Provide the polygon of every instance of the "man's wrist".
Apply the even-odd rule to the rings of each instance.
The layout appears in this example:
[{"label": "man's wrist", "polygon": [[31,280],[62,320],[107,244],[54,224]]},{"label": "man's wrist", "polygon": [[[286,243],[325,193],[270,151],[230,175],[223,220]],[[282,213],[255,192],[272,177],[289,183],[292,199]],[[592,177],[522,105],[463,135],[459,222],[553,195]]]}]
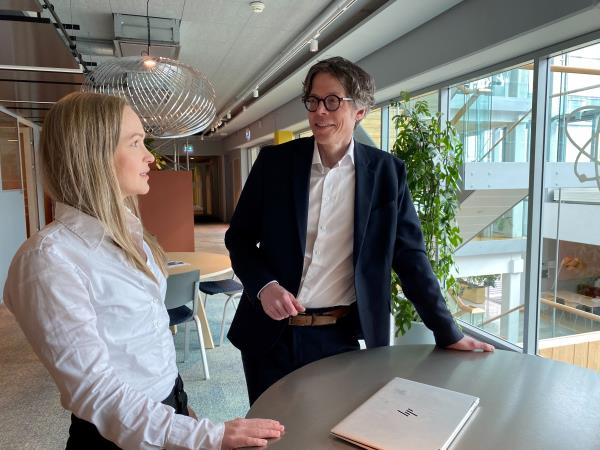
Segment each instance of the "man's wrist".
[{"label": "man's wrist", "polygon": [[261,295],[264,289],[268,286],[274,284],[279,284],[278,281],[274,280],[272,280],[263,286],[259,291],[257,295],[257,297],[260,301],[261,299]]}]

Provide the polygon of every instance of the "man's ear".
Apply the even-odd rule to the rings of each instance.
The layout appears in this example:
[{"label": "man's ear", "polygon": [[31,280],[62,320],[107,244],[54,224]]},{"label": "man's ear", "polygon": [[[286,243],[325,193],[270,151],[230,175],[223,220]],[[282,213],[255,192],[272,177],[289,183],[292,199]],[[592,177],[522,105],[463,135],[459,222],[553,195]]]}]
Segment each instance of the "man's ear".
[{"label": "man's ear", "polygon": [[357,109],[355,112],[355,122],[357,123],[361,121],[365,116],[366,110],[366,108],[361,108],[363,109]]},{"label": "man's ear", "polygon": [[367,113],[367,108],[360,108],[362,109],[357,109],[354,115],[354,119],[356,122],[360,122],[365,116],[366,111]]}]

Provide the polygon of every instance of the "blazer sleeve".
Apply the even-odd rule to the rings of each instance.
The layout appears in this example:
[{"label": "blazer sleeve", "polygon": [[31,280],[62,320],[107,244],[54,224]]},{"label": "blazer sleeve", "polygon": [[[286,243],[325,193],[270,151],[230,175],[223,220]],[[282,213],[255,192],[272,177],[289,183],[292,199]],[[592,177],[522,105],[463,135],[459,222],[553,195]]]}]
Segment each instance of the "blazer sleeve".
[{"label": "blazer sleeve", "polygon": [[396,234],[392,265],[393,269],[399,276],[404,294],[413,304],[426,326],[433,331],[437,345],[445,347],[459,341],[463,336],[447,307],[437,279],[432,269],[426,253],[421,227],[408,189],[405,166],[400,161],[400,167],[398,171],[398,189],[397,222]]},{"label": "blazer sleeve", "polygon": [[261,236],[263,213],[267,200],[265,196],[264,178],[267,174],[266,166],[269,152],[269,148],[264,148],[260,152],[253,166],[245,184],[230,222],[230,226],[225,235],[225,244],[229,252],[233,270],[240,279],[248,296],[254,301],[258,301],[257,296],[260,290],[268,283],[276,279],[269,269],[259,248]]}]

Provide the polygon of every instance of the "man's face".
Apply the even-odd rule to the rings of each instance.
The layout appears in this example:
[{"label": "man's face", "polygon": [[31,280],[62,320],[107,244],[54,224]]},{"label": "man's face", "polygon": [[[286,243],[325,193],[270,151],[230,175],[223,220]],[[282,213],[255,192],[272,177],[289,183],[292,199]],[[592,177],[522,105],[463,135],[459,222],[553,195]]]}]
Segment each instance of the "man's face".
[{"label": "man's face", "polygon": [[[309,124],[317,143],[324,146],[346,146],[350,143],[356,122],[362,119],[365,113],[365,109],[357,109],[353,101],[341,101],[339,109],[335,111],[328,111],[325,107],[324,102],[320,102],[316,111],[308,113]],[[309,95],[322,99],[329,95],[335,95],[341,98],[348,97],[348,95],[342,84],[335,77],[328,73],[320,72],[313,77],[311,89]]]}]

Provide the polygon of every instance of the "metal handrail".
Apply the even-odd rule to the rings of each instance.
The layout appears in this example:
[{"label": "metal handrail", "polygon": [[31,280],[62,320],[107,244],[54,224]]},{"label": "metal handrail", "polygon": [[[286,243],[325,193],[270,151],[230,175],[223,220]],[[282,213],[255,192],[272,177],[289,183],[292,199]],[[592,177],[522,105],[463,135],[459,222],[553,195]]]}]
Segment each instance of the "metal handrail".
[{"label": "metal handrail", "polygon": [[[553,308],[561,310],[596,322],[600,322],[600,316],[595,314],[586,312],[569,306],[558,303],[554,301],[543,298],[541,298],[541,303],[545,304]],[[517,310],[520,310],[524,308],[524,303],[508,310],[501,314],[493,317],[481,323],[481,327],[509,314]]]}]

